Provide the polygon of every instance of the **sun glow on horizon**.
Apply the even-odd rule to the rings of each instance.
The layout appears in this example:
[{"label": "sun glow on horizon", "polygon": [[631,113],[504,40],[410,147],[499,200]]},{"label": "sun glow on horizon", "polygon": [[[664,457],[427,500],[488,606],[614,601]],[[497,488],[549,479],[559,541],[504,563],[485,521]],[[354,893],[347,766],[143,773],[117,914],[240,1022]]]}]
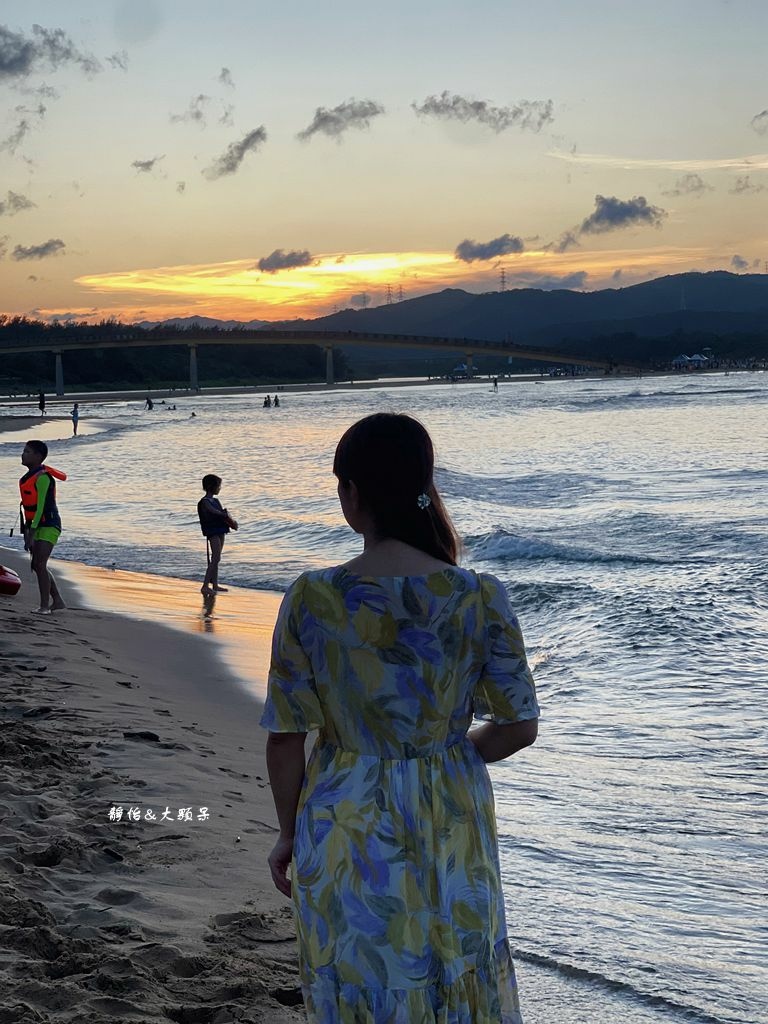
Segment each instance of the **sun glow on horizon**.
[{"label": "sun glow on horizon", "polygon": [[[121,319],[156,318],[190,315],[237,319],[281,319],[310,318],[325,315],[338,308],[376,306],[390,299],[409,298],[450,287],[486,292],[499,290],[500,268],[506,271],[508,290],[524,287],[553,287],[559,280],[583,274],[567,286],[582,290],[626,284],[652,276],[688,269],[710,269],[706,249],[659,247],[644,249],[556,252],[536,249],[482,263],[463,263],[446,251],[325,254],[315,256],[310,264],[271,273],[260,271],[252,258],[208,264],[165,266],[80,276],[75,283],[100,295],[125,296],[126,307],[81,310],[83,318],[112,315]],[[42,315],[53,316],[56,310],[39,310]]]}]

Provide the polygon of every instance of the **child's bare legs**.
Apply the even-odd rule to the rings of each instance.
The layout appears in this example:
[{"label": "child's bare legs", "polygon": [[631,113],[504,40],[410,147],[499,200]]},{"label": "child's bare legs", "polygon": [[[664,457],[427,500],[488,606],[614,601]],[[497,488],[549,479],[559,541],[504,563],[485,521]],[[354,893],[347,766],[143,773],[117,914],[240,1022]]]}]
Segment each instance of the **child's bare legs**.
[{"label": "child's bare legs", "polygon": [[211,591],[221,591],[226,588],[219,587],[218,581],[218,571],[225,538],[225,534],[208,537],[208,541],[210,553],[209,561],[207,570],[201,591],[204,593]]},{"label": "child's bare legs", "polygon": [[[49,606],[54,610],[62,609],[66,607],[54,578],[48,567],[48,562],[54,545],[47,541],[37,540],[32,543],[31,551],[32,555],[32,569],[37,576],[40,595],[40,611],[48,610]],[[54,600],[51,605],[51,596]]]}]

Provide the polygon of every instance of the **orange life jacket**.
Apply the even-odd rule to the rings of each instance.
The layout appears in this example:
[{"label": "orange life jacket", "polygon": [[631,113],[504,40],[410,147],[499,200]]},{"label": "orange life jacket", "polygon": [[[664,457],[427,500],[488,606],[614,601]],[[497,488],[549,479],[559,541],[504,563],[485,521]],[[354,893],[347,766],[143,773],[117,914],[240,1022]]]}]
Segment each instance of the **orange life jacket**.
[{"label": "orange life jacket", "polygon": [[50,466],[42,465],[36,470],[28,473],[20,478],[19,483],[22,510],[25,522],[29,524],[34,520],[38,506],[37,479],[41,473],[46,473],[52,478],[47,497],[48,515],[43,515],[39,522],[39,526],[53,526],[61,528],[61,522],[56,504],[56,480],[67,480],[67,474]]}]

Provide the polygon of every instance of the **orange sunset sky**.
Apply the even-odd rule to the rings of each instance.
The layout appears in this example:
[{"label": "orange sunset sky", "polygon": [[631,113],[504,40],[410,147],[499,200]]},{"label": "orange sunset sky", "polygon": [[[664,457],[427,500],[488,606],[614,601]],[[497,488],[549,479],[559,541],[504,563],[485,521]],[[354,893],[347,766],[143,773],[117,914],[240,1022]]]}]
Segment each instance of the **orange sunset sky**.
[{"label": "orange sunset sky", "polygon": [[621,287],[662,274],[715,269],[763,273],[768,255],[764,226],[768,189],[768,105],[762,46],[768,24],[766,5],[744,0],[636,4],[542,0],[538,3],[356,3],[269,5],[139,1],[61,4],[33,2],[0,20],[0,312],[49,318],[152,320],[196,314],[238,320],[277,320],[321,315],[346,306],[375,305],[452,286],[478,292],[507,287]]}]

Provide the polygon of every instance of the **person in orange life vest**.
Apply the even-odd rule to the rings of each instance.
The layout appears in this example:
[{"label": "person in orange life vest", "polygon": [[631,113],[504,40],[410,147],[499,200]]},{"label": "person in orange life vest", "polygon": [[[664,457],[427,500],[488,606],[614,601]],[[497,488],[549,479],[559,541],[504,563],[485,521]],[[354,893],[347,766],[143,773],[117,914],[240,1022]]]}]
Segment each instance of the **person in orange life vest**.
[{"label": "person in orange life vest", "polygon": [[205,493],[198,503],[197,507],[201,530],[207,541],[208,564],[201,591],[205,597],[214,593],[225,592],[227,588],[218,585],[218,570],[225,538],[230,529],[237,530],[239,525],[222,506],[217,497],[220,491],[222,482],[221,478],[214,474],[208,474],[202,478],[202,486]]},{"label": "person in orange life vest", "polygon": [[30,440],[22,452],[21,461],[28,471],[19,480],[24,522],[24,535],[25,549],[31,552],[31,567],[37,577],[40,596],[39,614],[47,614],[66,607],[56,582],[48,567],[48,561],[61,532],[61,520],[56,503],[56,479],[66,479],[65,474],[44,465],[48,452],[47,444],[39,440]]}]

